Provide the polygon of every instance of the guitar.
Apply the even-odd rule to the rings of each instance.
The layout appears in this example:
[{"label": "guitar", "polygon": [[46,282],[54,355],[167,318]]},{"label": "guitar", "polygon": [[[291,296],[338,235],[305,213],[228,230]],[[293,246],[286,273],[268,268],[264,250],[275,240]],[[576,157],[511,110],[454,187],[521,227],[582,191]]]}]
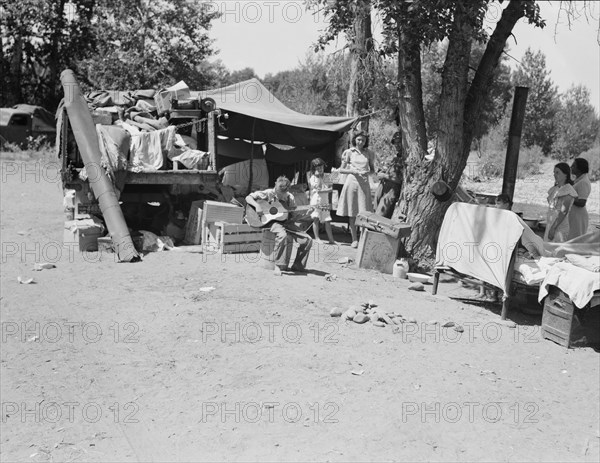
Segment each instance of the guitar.
[{"label": "guitar", "polygon": [[248,224],[253,227],[258,228],[269,226],[273,222],[285,222],[289,217],[289,212],[280,202],[276,200],[269,202],[262,200],[255,200],[262,210],[264,214],[260,217],[253,206],[247,203],[246,210],[246,215],[245,219]]},{"label": "guitar", "polygon": [[290,219],[299,225],[304,223],[308,224],[307,229],[312,225],[312,218],[309,216],[314,206],[298,206],[295,210],[291,211],[287,210],[279,201],[268,202],[263,200],[255,200],[260,206],[263,211],[263,216],[259,217],[254,207],[249,204],[246,205],[246,211],[245,220],[248,225],[257,228],[262,228],[270,226],[274,222],[284,222]]}]

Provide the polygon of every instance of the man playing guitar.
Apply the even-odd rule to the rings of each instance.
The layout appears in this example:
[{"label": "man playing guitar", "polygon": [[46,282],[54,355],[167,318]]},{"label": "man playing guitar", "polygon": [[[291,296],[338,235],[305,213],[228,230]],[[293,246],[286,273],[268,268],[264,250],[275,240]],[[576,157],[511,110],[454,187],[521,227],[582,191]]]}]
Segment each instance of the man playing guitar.
[{"label": "man playing guitar", "polygon": [[[293,222],[290,217],[282,221],[273,221],[268,229],[276,235],[275,242],[275,275],[281,275],[282,271],[287,271],[290,259],[294,240],[299,246],[295,260],[293,264],[289,270],[296,272],[305,272],[310,250],[312,246],[312,238],[304,232]],[[260,219],[265,213],[260,203],[272,203],[278,201],[283,207],[289,211],[294,211],[296,207],[294,196],[288,191],[290,186],[290,181],[286,176],[281,176],[276,180],[274,188],[255,192],[250,194],[246,198],[246,202],[255,209],[255,210]]]}]

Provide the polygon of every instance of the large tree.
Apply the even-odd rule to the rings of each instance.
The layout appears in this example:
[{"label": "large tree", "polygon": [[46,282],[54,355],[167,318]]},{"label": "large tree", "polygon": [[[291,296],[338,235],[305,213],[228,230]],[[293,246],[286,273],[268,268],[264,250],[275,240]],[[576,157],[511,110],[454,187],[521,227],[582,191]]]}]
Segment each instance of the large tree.
[{"label": "large tree", "polygon": [[179,80],[185,80],[190,87],[201,88],[209,84],[201,71],[204,59],[213,54],[212,42],[207,33],[212,20],[219,16],[218,12],[207,9],[203,3],[191,0],[96,0],[94,27],[94,35],[98,42],[94,55],[82,63],[81,69],[91,86],[95,88],[129,89],[154,88],[166,85],[170,85]]},{"label": "large tree", "polygon": [[220,13],[195,0],[80,0],[0,0],[0,79],[1,87],[0,102],[3,107],[23,102],[42,105],[50,109],[54,109],[62,96],[59,79],[61,70],[72,67],[84,86],[100,89],[127,89],[154,88],[185,80],[190,87],[203,88],[215,84],[215,73],[205,59],[213,54],[212,41],[207,35],[211,22]]},{"label": "large tree", "polygon": [[[468,2],[457,0],[405,1],[391,0],[378,0],[372,2],[381,17],[385,41],[382,53],[393,53],[397,55],[398,65],[397,99],[404,146],[407,156],[404,174],[405,178],[400,203],[394,214],[404,213],[412,226],[411,236],[405,241],[406,250],[424,266],[431,266],[439,231],[448,203],[439,202],[430,192],[432,184],[443,179],[453,188],[457,187],[466,164],[472,142],[488,91],[507,41],[517,21],[524,17],[537,26],[544,26],[535,1],[508,1],[491,34],[486,33],[484,20],[491,2],[487,0],[473,0]],[[428,145],[423,99],[421,53],[422,48],[440,40],[448,40],[447,50],[441,73],[436,150],[436,156],[430,164],[424,160]],[[330,18],[329,37],[346,30],[352,25],[351,18],[337,13],[347,11],[344,0],[318,0],[319,5]],[[469,78],[471,51],[475,42],[485,43],[485,50],[475,69],[472,79]]]},{"label": "large tree", "polygon": [[[447,42],[436,42],[422,50],[422,78],[424,107],[428,139],[437,138],[440,92],[443,66],[447,52]],[[477,119],[473,137],[477,141],[489,132],[490,128],[500,123],[505,114],[512,95],[512,88],[510,67],[506,63],[508,58],[506,54],[502,54],[483,102],[481,116]],[[470,81],[485,50],[485,45],[479,42],[475,42],[471,51],[469,77]]]},{"label": "large tree", "polygon": [[590,92],[584,85],[574,85],[565,92],[561,97],[561,109],[557,112],[556,123],[558,136],[554,146],[553,154],[559,159],[565,161],[578,156],[583,152],[591,148],[598,134],[600,127],[600,123],[594,107],[590,101]]},{"label": "large tree", "polygon": [[535,145],[541,147],[543,153],[547,155],[551,152],[556,136],[555,117],[560,107],[560,102],[558,98],[558,91],[550,76],[550,72],[547,68],[545,56],[541,51],[534,52],[530,47],[525,52],[518,68],[511,77],[515,86],[524,86],[529,88],[522,137],[523,144],[528,147]]},{"label": "large tree", "polygon": [[50,108],[55,107],[60,98],[59,93],[60,87],[59,76],[62,69],[75,65],[78,59],[85,57],[93,48],[95,41],[91,33],[91,22],[94,0],[24,0],[17,2],[9,0],[0,0],[0,43],[1,83],[0,103],[4,106],[9,106],[19,103],[41,104]]}]

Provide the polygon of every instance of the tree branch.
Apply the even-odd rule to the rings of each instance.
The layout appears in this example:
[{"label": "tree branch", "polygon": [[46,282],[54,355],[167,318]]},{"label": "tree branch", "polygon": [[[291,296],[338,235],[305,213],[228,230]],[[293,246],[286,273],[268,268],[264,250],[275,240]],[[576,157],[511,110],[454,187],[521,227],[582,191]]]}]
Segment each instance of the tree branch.
[{"label": "tree branch", "polygon": [[463,154],[468,155],[475,128],[475,123],[481,114],[482,106],[486,92],[490,84],[507,40],[510,36],[514,27],[519,19],[523,18],[527,6],[531,7],[535,1],[531,0],[523,1],[517,0],[511,0],[500,18],[492,35],[489,40],[470,87],[465,101],[464,122],[463,147]]}]

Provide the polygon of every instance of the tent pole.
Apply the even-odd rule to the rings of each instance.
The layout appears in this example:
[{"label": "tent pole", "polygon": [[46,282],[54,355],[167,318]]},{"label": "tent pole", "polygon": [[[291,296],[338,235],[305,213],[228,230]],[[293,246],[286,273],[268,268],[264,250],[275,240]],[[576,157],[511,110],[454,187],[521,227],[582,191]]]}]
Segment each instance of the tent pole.
[{"label": "tent pole", "polygon": [[255,129],[256,118],[253,118],[251,141],[250,161],[248,189],[247,194],[250,194],[252,189],[253,175],[253,169],[254,151]]}]

